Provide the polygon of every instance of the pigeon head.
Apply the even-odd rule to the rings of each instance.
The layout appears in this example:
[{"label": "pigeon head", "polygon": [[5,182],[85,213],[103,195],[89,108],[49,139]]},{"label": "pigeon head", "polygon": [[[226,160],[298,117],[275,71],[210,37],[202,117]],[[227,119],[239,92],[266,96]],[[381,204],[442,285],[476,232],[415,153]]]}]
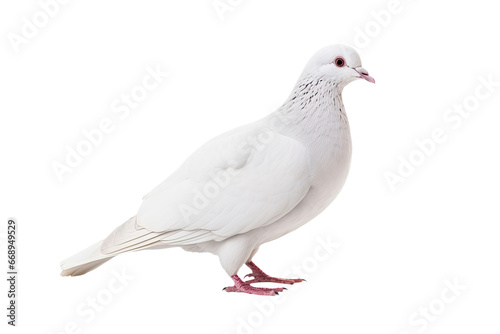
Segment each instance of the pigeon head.
[{"label": "pigeon head", "polygon": [[304,71],[307,76],[316,76],[320,78],[327,79],[336,83],[341,86],[343,86],[357,79],[361,78],[368,81],[368,82],[375,83],[375,79],[369,75],[367,70],[362,67],[361,60],[355,49],[349,46],[340,44],[325,47],[316,52],[306,66]]}]

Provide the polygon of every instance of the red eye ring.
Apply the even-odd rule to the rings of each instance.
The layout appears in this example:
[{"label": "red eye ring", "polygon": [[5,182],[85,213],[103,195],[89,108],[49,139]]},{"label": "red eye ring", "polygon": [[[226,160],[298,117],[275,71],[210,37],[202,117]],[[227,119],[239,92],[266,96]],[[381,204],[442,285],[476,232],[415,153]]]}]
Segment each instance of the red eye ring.
[{"label": "red eye ring", "polygon": [[334,61],[333,63],[338,67],[343,67],[345,65],[345,61],[344,58],[340,57],[337,57]]}]

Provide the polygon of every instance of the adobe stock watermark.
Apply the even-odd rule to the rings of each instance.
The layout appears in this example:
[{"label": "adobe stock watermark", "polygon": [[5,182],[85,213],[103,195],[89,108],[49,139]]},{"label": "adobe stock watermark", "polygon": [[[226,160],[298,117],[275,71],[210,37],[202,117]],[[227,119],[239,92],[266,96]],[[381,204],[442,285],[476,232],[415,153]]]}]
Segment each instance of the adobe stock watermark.
[{"label": "adobe stock watermark", "polygon": [[[402,13],[405,7],[401,0],[390,0],[387,4],[385,8],[377,10],[370,11],[370,17],[372,18],[361,26],[356,26],[354,30],[353,44],[359,49],[367,48],[374,39],[380,35],[382,31],[390,25],[394,17]],[[407,2],[411,2],[413,0],[404,0]]]},{"label": "adobe stock watermark", "polygon": [[[325,237],[316,237],[317,244],[309,255],[303,258],[301,262],[293,265],[282,273],[279,277],[298,277],[308,279],[319,270],[321,264],[331,259],[336,252],[341,246],[339,242],[334,241],[332,236]],[[233,333],[240,334],[253,334],[255,330],[264,324],[266,319],[271,317],[275,313],[277,306],[283,304],[288,296],[284,293],[276,296],[267,296],[260,300],[253,303],[255,309],[246,315],[237,317],[237,327]],[[289,291],[295,291],[300,289],[304,283],[300,283],[286,286]],[[230,334],[227,331],[223,334]]]},{"label": "adobe stock watermark", "polygon": [[429,131],[426,136],[414,141],[414,145],[407,154],[398,156],[397,166],[392,170],[384,172],[384,178],[390,190],[395,191],[398,185],[405,183],[431,156],[435,154],[438,149],[439,145],[447,141],[449,137],[449,132],[458,130],[463,125],[464,121],[471,117],[480,107],[482,102],[492,97],[497,91],[500,86],[500,81],[495,81],[492,74],[485,77],[480,75],[478,78],[479,83],[471,94],[465,97],[459,102],[444,111],[442,115],[443,126],[438,126]]},{"label": "adobe stock watermark", "polygon": [[116,296],[124,291],[129,284],[134,280],[134,276],[132,276],[125,271],[123,267],[120,272],[113,270],[111,272],[112,276],[107,282],[106,286],[89,296],[75,307],[75,317],[69,321],[59,330],[50,332],[47,334],[79,334],[83,333],[83,327],[84,327],[94,321],[98,316],[102,312],[111,305]]},{"label": "adobe stock watermark", "polygon": [[215,0],[212,2],[212,6],[221,21],[225,20],[226,16],[226,14],[232,12],[237,8],[240,6],[243,1],[244,0]]},{"label": "adobe stock watermark", "polygon": [[445,313],[450,307],[467,288],[466,286],[459,282],[457,278],[453,280],[444,279],[443,284],[444,286],[439,295],[432,299],[426,304],[420,307],[408,317],[408,321],[409,329],[401,331],[397,334],[404,334],[423,333]]},{"label": "adobe stock watermark", "polygon": [[115,120],[111,117],[102,118],[92,129],[83,129],[79,140],[74,146],[66,145],[65,150],[65,158],[59,161],[57,160],[52,161],[51,166],[57,178],[61,183],[64,179],[65,175],[70,173],[82,163],[84,158],[89,156],[96,147],[100,146],[104,142],[105,136],[111,134],[119,122],[127,119],[132,111],[138,108],[151,92],[157,89],[164,81],[169,74],[161,70],[159,64],[156,67],[146,66],[145,71],[146,73],[141,82],[133,86],[127,93],[123,93],[111,102],[110,109],[114,116]]},{"label": "adobe stock watermark", "polygon": [[38,35],[42,29],[46,27],[50,22],[54,18],[59,14],[61,8],[71,1],[69,0],[39,0],[38,3],[39,8],[28,17],[24,16],[20,18],[21,24],[19,32],[8,32],[6,36],[15,53],[19,53],[21,45],[26,45]]}]

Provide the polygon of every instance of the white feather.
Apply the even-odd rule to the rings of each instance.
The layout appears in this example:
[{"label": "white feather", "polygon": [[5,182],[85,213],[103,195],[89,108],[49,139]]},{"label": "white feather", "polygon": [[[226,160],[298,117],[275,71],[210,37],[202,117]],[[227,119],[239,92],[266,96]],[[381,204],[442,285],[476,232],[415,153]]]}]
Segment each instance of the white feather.
[{"label": "white feather", "polygon": [[[372,79],[362,67],[359,57],[353,49],[345,46],[331,46],[320,51],[311,59],[289,97],[279,109],[268,117],[218,136],[199,148],[171,176],[145,196],[137,215],[118,227],[103,241],[63,262],[63,275],[78,275],[93,269],[118,254],[129,251],[180,246],[189,251],[211,252],[219,256],[222,265],[229,275],[234,275],[244,263],[250,260],[261,244],[275,239],[310,221],[330,204],[340,191],[347,176],[351,154],[350,131],[341,96],[344,85],[359,77]],[[345,59],[346,66],[339,68],[331,62],[339,56]]]}]

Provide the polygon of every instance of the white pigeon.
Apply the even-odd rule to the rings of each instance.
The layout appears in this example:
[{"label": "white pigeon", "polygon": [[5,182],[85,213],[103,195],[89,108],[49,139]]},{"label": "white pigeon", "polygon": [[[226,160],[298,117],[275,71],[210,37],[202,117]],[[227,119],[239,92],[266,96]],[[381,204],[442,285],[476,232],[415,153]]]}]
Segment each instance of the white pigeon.
[{"label": "white pigeon", "polygon": [[[302,226],[323,211],[338,195],[346,179],[350,165],[351,153],[350,129],[341,96],[343,89],[349,82],[362,78],[372,83],[376,82],[362,66],[359,55],[353,48],[343,45],[332,45],[319,50],[308,63],[288,98],[280,108],[265,118],[225,133],[209,141],[192,154],[174,173],[144,197],[142,205],[136,215],[118,227],[105,239],[62,262],[62,276],[78,276],[92,270],[119,254],[130,251],[176,247],[195,252],[209,252],[218,256],[222,266],[234,282],[234,286],[224,288],[228,292],[242,292],[261,295],[276,295],[285,288],[272,288],[254,287],[250,283],[265,282],[292,284],[303,279],[285,279],[268,276],[253,263],[252,259],[260,245],[278,238]],[[250,280],[244,281],[236,274],[245,263],[252,271]]]}]

